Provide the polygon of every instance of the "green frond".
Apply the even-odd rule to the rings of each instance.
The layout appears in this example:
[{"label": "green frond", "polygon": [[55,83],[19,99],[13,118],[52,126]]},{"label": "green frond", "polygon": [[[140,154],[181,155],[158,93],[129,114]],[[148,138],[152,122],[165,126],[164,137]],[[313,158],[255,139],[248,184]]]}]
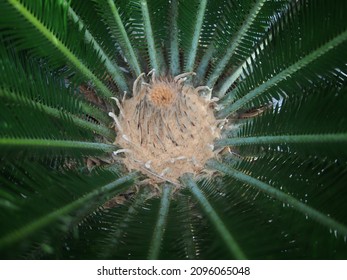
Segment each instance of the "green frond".
[{"label": "green frond", "polygon": [[259,150],[276,152],[283,153],[287,151],[289,153],[298,152],[304,157],[307,155],[313,155],[317,157],[328,157],[334,159],[338,158],[342,159],[346,157],[347,130],[346,132],[347,122],[345,108],[347,101],[346,86],[340,89],[335,86],[322,85],[321,87],[304,90],[301,96],[284,100],[283,103],[279,103],[275,108],[269,109],[260,116],[245,123],[240,125],[238,132],[226,138],[215,141],[217,147],[229,146],[236,147],[240,146],[239,152],[254,153]]},{"label": "green frond", "polygon": [[[97,44],[101,47],[107,57],[110,58],[111,62],[118,65],[127,79],[129,76],[125,74],[128,73],[127,64],[124,60],[122,56],[119,52],[120,46],[113,38],[113,37],[110,33],[111,23],[106,22],[102,15],[102,12],[99,7],[98,3],[100,2],[107,3],[103,1],[85,0],[84,2],[73,0],[71,2],[71,8],[76,14],[81,22],[84,26],[86,31],[88,31],[95,40]],[[95,24],[96,17],[98,20],[98,24]]]},{"label": "green frond", "polygon": [[204,226],[206,222],[199,215],[199,211],[195,209],[191,201],[191,195],[180,195],[178,199],[173,199],[170,204],[169,214],[170,222],[167,224],[165,238],[162,244],[162,248],[160,256],[163,259],[203,259],[203,247],[202,242],[206,240],[206,229]]},{"label": "green frond", "polygon": [[[1,229],[0,247],[4,255],[5,251],[10,257],[13,253],[18,254],[14,257],[20,257],[19,251],[14,252],[10,249],[15,245],[19,248],[27,248],[42,236],[55,229],[63,233],[69,229],[69,225],[72,221],[81,220],[85,216],[94,211],[99,206],[112,196],[120,192],[134,180],[136,175],[132,174],[116,179],[116,174],[104,171],[86,177],[82,177],[78,174],[69,171],[70,175],[62,177],[56,172],[42,173],[43,167],[39,165],[30,167],[29,162],[19,166],[13,166],[14,169],[20,168],[31,172],[24,174],[19,172],[14,174],[15,177],[5,182],[4,186],[9,192],[13,188],[18,189],[18,185],[22,185],[25,180],[30,180],[30,185],[34,191],[38,191],[38,193],[33,195],[28,199],[16,199],[17,205],[21,209],[17,211],[12,211],[8,209],[2,209],[2,215],[6,215],[11,218],[7,224]],[[98,201],[96,205],[86,213],[81,210],[85,204]],[[81,217],[79,213],[84,213]],[[46,182],[50,182],[49,186]]]},{"label": "green frond", "polygon": [[187,186],[201,206],[203,210],[207,215],[215,227],[220,236],[224,241],[230,252],[236,259],[246,259],[246,257],[239,245],[232,235],[231,235],[229,231],[225,226],[223,222],[215,211],[212,207],[209,202],[193,180],[191,175],[185,175],[182,177],[182,181],[186,187]]},{"label": "green frond", "polygon": [[[300,201],[293,196],[282,191],[256,178],[236,169],[224,164],[220,163],[216,161],[210,161],[208,164],[209,167],[220,171],[228,175],[233,177],[238,180],[254,187],[274,198],[286,204],[310,218],[315,220],[323,225],[328,229],[337,230],[338,233],[343,236],[347,235],[347,226],[335,220],[328,215],[324,214]],[[250,172],[249,169],[254,169],[257,167],[252,167],[250,166],[247,171]],[[262,177],[266,177],[263,174]]]},{"label": "green frond", "polygon": [[[208,198],[213,207],[219,214],[228,228],[232,229],[233,235],[249,258],[254,259],[300,259],[304,258],[324,259],[328,256],[328,258],[344,258],[344,252],[346,245],[343,236],[335,236],[335,232],[322,226],[315,221],[301,214],[287,204],[277,200],[248,184],[238,180],[231,176],[226,175],[222,177],[218,177],[209,182],[200,184],[199,186]],[[224,250],[225,246],[222,242],[218,243],[214,235],[204,246],[211,249],[210,254],[216,258],[223,255],[222,251]],[[307,189],[301,188],[303,196],[302,201],[308,200],[312,203],[310,193],[305,197]],[[331,246],[338,248],[334,253],[327,249],[323,249]],[[343,214],[338,215],[334,217],[339,220]],[[319,209],[324,213],[324,209],[317,207]],[[293,195],[293,191],[287,191]],[[214,256],[212,252],[217,252]],[[261,163],[266,166],[265,162]],[[310,236],[309,240],[306,236]],[[230,165],[235,166],[235,163]],[[298,186],[298,189],[303,186]]]},{"label": "green frond", "polygon": [[[297,92],[292,89],[297,88],[300,80],[300,86],[320,80],[323,75],[327,80],[332,79],[337,80],[336,74],[342,76],[338,72],[345,68],[341,55],[346,47],[347,33],[341,14],[328,21],[323,20],[329,13],[329,9],[345,9],[346,2],[338,2],[339,8],[334,5],[333,8],[327,1],[321,1],[316,6],[312,3],[305,5],[299,1],[291,4],[287,13],[274,24],[271,34],[263,50],[255,50],[256,56],[251,62],[245,71],[246,78],[239,84],[237,88],[228,93],[224,101],[225,108],[218,113],[218,117],[222,118],[229,115],[250,103],[253,105],[269,101],[273,97],[292,95]],[[302,39],[301,34],[302,30],[308,30],[309,36]],[[290,85],[293,93],[287,91]],[[321,30],[329,30],[329,32],[321,32]],[[335,75],[328,74],[334,72]]]},{"label": "green frond", "polygon": [[163,187],[163,193],[161,198],[161,202],[159,211],[159,215],[157,221],[150,246],[148,259],[158,259],[159,254],[161,247],[162,240],[165,232],[165,229],[167,222],[169,210],[171,198],[171,194],[173,187],[174,186],[167,185]]},{"label": "green frond", "polygon": [[[83,147],[82,142],[85,137],[91,137],[92,134],[79,129],[74,125],[73,120],[71,121],[65,116],[59,113],[60,119],[53,118],[38,106],[37,108],[16,102],[16,103],[6,107],[1,106],[1,117],[0,128],[1,126],[0,138],[1,154],[6,154],[10,152],[12,155],[16,154],[19,156],[25,154],[42,154],[45,156],[62,152],[67,154],[72,153],[81,155],[82,150],[91,152],[95,149],[101,151],[102,144],[99,146],[93,143],[88,148],[88,144]],[[94,149],[91,148],[94,145]]]},{"label": "green frond", "polygon": [[132,69],[136,76],[140,75],[142,71],[136,53],[129,37],[129,29],[126,29],[125,25],[129,19],[122,18],[118,11],[118,8],[113,0],[109,0],[105,1],[94,1],[98,9],[100,14],[106,23],[108,28],[110,28],[109,32],[109,36],[113,37],[120,46],[122,50]]},{"label": "green frond", "polygon": [[71,7],[69,7],[68,14],[73,20],[74,22],[78,23],[80,31],[81,30],[86,30],[84,31],[85,41],[91,43],[91,44],[96,52],[100,55],[100,60],[104,61],[105,67],[111,76],[115,83],[119,86],[122,91],[129,91],[125,78],[121,70],[117,64],[113,61],[111,59],[105,52],[103,49],[90,32],[89,30],[85,29],[85,27],[84,23],[83,22]]},{"label": "green frond", "polygon": [[[1,48],[0,51],[2,55],[0,74],[1,87],[0,90],[0,96],[3,101],[0,106],[2,118],[1,123],[1,131],[2,147],[8,149],[21,151],[20,147],[26,147],[27,151],[32,145],[43,148],[46,145],[37,144],[45,139],[56,140],[82,140],[91,138],[95,132],[111,140],[115,137],[113,131],[99,123],[99,124],[88,120],[83,116],[86,112],[91,113],[93,117],[98,117],[100,111],[84,102],[73,93],[72,89],[66,86],[63,81],[54,77],[45,67],[36,65],[34,60],[30,60],[20,63],[21,57],[14,55],[10,55]],[[38,142],[35,145],[35,138]],[[46,151],[50,146],[46,146]]]},{"label": "green frond", "polygon": [[[121,193],[120,197],[124,198],[129,196],[130,198],[124,203],[116,204],[110,208],[105,207],[85,218],[83,222],[79,224],[77,228],[68,235],[65,241],[68,246],[60,247],[56,247],[57,253],[61,258],[68,259],[74,258],[83,259],[88,259],[97,257],[101,259],[109,259],[116,254],[120,246],[122,246],[121,240],[122,236],[127,234],[127,232],[134,221],[136,221],[139,210],[144,204],[148,194],[146,191],[142,191],[133,195],[125,193],[123,196]],[[77,255],[71,255],[71,252],[78,252]]]},{"label": "green frond", "polygon": [[1,57],[0,66],[1,64],[0,73],[1,88],[5,91],[14,93],[8,94],[3,93],[3,96],[9,98],[25,99],[30,100],[35,103],[39,103],[52,109],[59,109],[64,108],[64,110],[76,116],[80,116],[86,114],[103,123],[109,123],[109,116],[104,112],[98,108],[90,104],[74,93],[74,89],[66,80],[55,76],[57,71],[51,71],[44,62],[33,59],[28,59],[23,55],[8,52],[2,44],[0,49]]},{"label": "green frond", "polygon": [[216,51],[212,43],[207,49],[201,59],[196,71],[197,78],[195,79],[197,80],[196,84],[198,84],[202,83],[203,76],[204,78],[210,62],[212,60],[214,56]]},{"label": "green frond", "polygon": [[163,54],[162,54],[161,50],[156,47],[155,38],[155,33],[152,24],[152,20],[149,12],[149,8],[147,2],[147,0],[140,0],[139,5],[141,5],[141,9],[143,18],[144,29],[145,33],[145,37],[147,41],[149,57],[150,57],[150,63],[153,69],[155,69],[159,74],[160,76],[163,72],[165,67],[164,62]]},{"label": "green frond", "polygon": [[[219,60],[212,73],[209,77],[209,83],[214,84],[220,76],[221,78],[217,89],[217,96],[223,96],[240,75],[236,69],[239,68],[251,57],[255,56],[254,50],[256,46],[263,50],[264,44],[263,39],[269,31],[273,17],[280,17],[283,12],[290,1],[291,0],[279,0],[277,1],[256,1],[256,4],[252,1],[241,1],[237,5],[229,7],[230,13],[226,14],[227,22],[232,22],[231,27],[226,26],[224,27],[226,31],[221,30],[218,40],[219,41],[223,42],[226,33],[231,33],[231,37],[230,41],[224,42],[219,48],[224,55]],[[221,77],[222,69],[227,67],[233,67],[233,74]]]},{"label": "green frond", "polygon": [[185,68],[185,72],[190,72],[192,71],[194,67],[199,40],[202,26],[206,8],[207,2],[207,0],[201,0],[203,1],[199,1],[199,6],[198,4],[196,16],[195,18],[196,22],[194,25],[194,31],[192,35],[191,44],[187,55]]},{"label": "green frond", "polygon": [[293,143],[312,144],[316,143],[325,144],[323,143],[332,144],[340,143],[347,144],[347,133],[339,133],[335,134],[328,134],[320,135],[322,134],[300,135],[288,135],[266,136],[258,136],[254,137],[240,138],[224,139],[217,142],[217,147],[230,146],[248,145],[267,144]]},{"label": "green frond", "polygon": [[81,149],[102,151],[106,151],[110,152],[115,150],[115,146],[101,143],[87,142],[76,141],[60,140],[35,139],[33,139],[0,138],[0,145],[1,149],[19,149],[22,151],[26,149],[30,149],[49,148],[51,151],[55,149],[62,149],[66,150],[73,149],[75,153],[77,149]]},{"label": "green frond", "polygon": [[168,56],[170,57],[171,75],[175,76],[179,74],[180,72],[179,48],[179,40],[178,42],[179,36],[177,23],[178,17],[178,0],[172,0],[171,3],[169,18],[170,18],[170,45],[169,52]]},{"label": "green frond", "polygon": [[[345,212],[344,196],[346,192],[344,182],[346,178],[346,168],[343,162],[337,160],[331,161],[327,159],[316,160],[317,158],[310,156],[303,160],[300,156],[283,154],[275,157],[269,154],[252,161],[249,159],[239,164],[238,168],[244,172],[251,171],[253,177],[257,178],[290,195],[305,204],[333,219],[343,225],[347,223]],[[331,226],[329,232],[334,231],[340,239],[344,239],[344,234],[336,228]],[[327,227],[321,228],[327,233]]]},{"label": "green frond", "polygon": [[95,251],[85,255],[88,256],[96,255],[104,259],[124,259],[124,255],[132,259],[146,259],[148,255],[153,233],[157,220],[157,215],[153,215],[153,212],[157,214],[160,206],[160,200],[157,198],[148,199],[148,192],[145,196],[146,191],[136,195],[130,202],[124,205],[120,205],[110,209],[106,209],[90,223],[86,224],[84,229],[81,224],[81,235],[79,238],[71,239],[71,246],[84,247],[86,243],[97,241],[97,246],[83,249],[83,251],[94,249]]},{"label": "green frond", "polygon": [[219,42],[216,39],[217,35],[220,25],[224,19],[225,14],[229,12],[226,8],[228,1],[208,1],[205,12],[204,19],[199,40],[200,47],[198,51],[198,63],[195,70],[196,74],[195,85],[204,84],[203,80],[205,77],[208,70],[210,70],[210,63],[212,64],[216,59],[217,53],[215,43]]},{"label": "green frond", "polygon": [[[234,11],[229,13],[235,17],[229,20],[235,25],[237,25],[237,21],[240,15],[236,13],[240,10],[249,10],[249,11],[240,28],[236,33],[232,35],[233,39],[228,42],[228,46],[226,52],[222,58],[215,67],[209,78],[206,84],[210,87],[214,87],[213,86],[221,74],[228,63],[231,57],[239,46],[242,40],[245,40],[246,35],[253,23],[256,18],[259,14],[266,0],[257,0],[252,6],[248,6],[250,5],[249,1],[242,1],[240,4],[239,9],[235,8],[238,6],[231,7]],[[254,44],[254,40],[250,41]]]},{"label": "green frond", "polygon": [[[55,23],[52,23],[51,13],[59,15],[67,13],[67,6],[56,1],[52,1],[56,5],[44,4],[40,1],[29,1],[9,0],[2,2],[0,8],[3,14],[1,17],[0,26],[4,31],[5,36],[11,40],[11,44],[21,49],[30,49],[30,54],[39,57],[46,57],[51,63],[52,67],[64,66],[66,63],[78,72],[84,80],[91,80],[102,96],[109,97],[114,96],[103,82],[97,76],[93,71],[97,72],[101,70],[99,65],[102,65],[98,55],[94,51],[91,46],[89,52],[85,52],[84,37],[79,40],[81,35],[78,28],[78,24],[68,26],[64,20],[65,16],[62,18],[53,17]],[[75,35],[64,38],[59,34],[66,34],[69,26],[69,33]],[[83,60],[78,57],[75,53],[83,54]],[[95,61],[100,61],[100,64],[96,64]],[[89,67],[93,67],[92,71]]]},{"label": "green frond", "polygon": [[201,81],[209,71],[207,82],[208,87],[213,87],[219,78],[220,80],[216,92],[217,95],[222,95],[221,90],[225,87],[226,81],[230,79],[230,73],[246,60],[254,51],[255,46],[260,45],[262,38],[268,31],[272,17],[286,5],[290,1],[286,0],[281,0],[277,1],[213,1],[209,2],[207,7],[200,39],[200,44],[207,48],[206,52],[202,52],[200,62],[197,68],[198,79]]}]

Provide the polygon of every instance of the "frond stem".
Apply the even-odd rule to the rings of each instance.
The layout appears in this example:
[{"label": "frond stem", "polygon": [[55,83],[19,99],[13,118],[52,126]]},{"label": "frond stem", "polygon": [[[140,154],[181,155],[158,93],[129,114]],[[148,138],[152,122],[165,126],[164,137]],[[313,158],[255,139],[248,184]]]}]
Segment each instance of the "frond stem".
[{"label": "frond stem", "polygon": [[61,148],[66,149],[83,149],[99,151],[107,152],[111,152],[115,150],[116,146],[109,144],[91,142],[87,142],[68,140],[62,140],[40,139],[30,139],[8,138],[0,138],[0,146],[2,149],[11,148],[23,149],[24,148],[42,148],[57,149]]},{"label": "frond stem", "polygon": [[[43,112],[53,117],[58,119],[67,118],[71,120],[75,125],[82,128],[93,132],[103,136],[113,142],[116,134],[110,129],[100,124],[93,123],[82,119],[71,113],[54,108],[50,107],[47,105],[36,102],[28,99],[24,97],[16,96],[14,93],[4,90],[0,96],[2,96],[8,99],[14,100],[16,103],[29,104],[36,108],[39,108]],[[93,109],[88,106],[85,106],[84,109],[88,107],[88,109]]]},{"label": "frond stem", "polygon": [[335,134],[320,134],[298,135],[286,135],[266,136],[244,137],[230,138],[218,140],[214,143],[216,147],[231,146],[250,145],[257,144],[263,144],[286,143],[286,144],[293,143],[347,143],[347,133],[337,133]]},{"label": "frond stem", "polygon": [[173,186],[168,184],[163,187],[163,191],[161,199],[159,213],[156,225],[155,226],[150,246],[148,259],[155,260],[153,259],[158,259],[165,230],[165,227],[167,223],[170,204],[171,198],[171,193],[173,189]]},{"label": "frond stem", "polygon": [[91,80],[102,96],[107,98],[113,96],[111,92],[92,72],[89,68],[84,65],[82,61],[77,58],[55,35],[52,31],[51,31],[41,22],[23,5],[17,0],[7,0],[12,6],[15,9],[32,25],[57,49],[58,49],[67,60],[72,65],[88,80]]},{"label": "frond stem", "polygon": [[184,174],[181,178],[182,183],[185,185],[194,196],[208,217],[215,227],[217,231],[226,244],[227,247],[232,255],[237,259],[246,259],[246,257],[242,250],[239,246],[234,238],[226,227],[222,220],[213,208],[203,193],[199,188],[193,179],[192,174]]},{"label": "frond stem", "polygon": [[179,52],[178,41],[178,29],[177,25],[178,11],[178,0],[172,0],[171,2],[170,17],[171,22],[169,23],[171,24],[170,31],[170,60],[171,72],[172,76],[177,76],[180,72]]},{"label": "frond stem", "polygon": [[262,7],[267,0],[258,0],[250,10],[243,24],[231,41],[224,56],[223,57],[216,66],[214,70],[208,79],[207,84],[209,87],[213,87],[215,83],[218,79],[224,70],[235,51],[239,46],[242,40],[246,34],[253,23],[255,19],[259,13]]},{"label": "frond stem", "polygon": [[141,7],[143,18],[146,37],[147,42],[148,46],[148,51],[151,63],[152,68],[154,68],[157,72],[160,75],[164,69],[164,62],[163,57],[161,51],[157,49],[155,45],[153,32],[147,2],[146,0],[141,0]]},{"label": "frond stem", "polygon": [[68,10],[68,15],[72,18],[74,22],[78,23],[80,30],[84,30],[84,35],[86,42],[87,42],[91,43],[94,49],[99,55],[104,63],[105,67],[109,72],[112,76],[112,78],[122,91],[129,91],[129,89],[122,72],[117,64],[109,58],[102,48],[95,39],[94,37],[85,26],[82,20],[81,19],[70,6]]},{"label": "frond stem", "polygon": [[185,72],[189,72],[193,71],[197,50],[198,48],[200,35],[203,23],[206,8],[207,4],[207,0],[201,0],[198,8],[196,20],[196,23],[194,27],[194,31],[190,49],[187,58],[187,60],[184,73]]},{"label": "frond stem", "polygon": [[198,67],[196,71],[197,76],[196,79],[200,82],[202,81],[206,74],[207,69],[210,62],[215,52],[215,48],[213,44],[210,44],[203,56]]},{"label": "frond stem", "polygon": [[134,50],[132,46],[126,30],[117,9],[113,0],[108,0],[107,2],[109,6],[113,16],[115,22],[122,38],[119,41],[126,57],[128,59],[129,63],[136,75],[138,77],[141,73],[141,68],[137,59],[137,57]]}]

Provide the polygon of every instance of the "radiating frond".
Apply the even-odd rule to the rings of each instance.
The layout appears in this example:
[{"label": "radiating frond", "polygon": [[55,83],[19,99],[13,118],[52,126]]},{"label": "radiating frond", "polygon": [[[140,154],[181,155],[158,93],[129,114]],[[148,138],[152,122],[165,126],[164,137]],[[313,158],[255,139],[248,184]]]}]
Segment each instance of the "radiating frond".
[{"label": "radiating frond", "polygon": [[187,186],[201,206],[201,207],[206,213],[209,219],[210,219],[216,230],[227,246],[229,251],[235,258],[240,259],[245,259],[246,257],[244,253],[239,245],[231,234],[228,230],[219,216],[215,211],[197,185],[193,180],[191,175],[187,175],[182,178],[183,183]]},{"label": "radiating frond", "polygon": [[[297,252],[302,257],[307,254],[300,251],[304,243],[310,248],[314,248],[318,242],[321,246],[329,246],[323,244],[330,244],[333,234],[335,234],[334,244],[340,244],[336,253],[337,258],[343,257],[345,248],[344,237],[346,234],[347,227],[345,223],[345,218],[341,219],[341,213],[345,212],[344,207],[341,202],[336,205],[336,210],[337,216],[333,217],[330,212],[321,212],[324,208],[319,203],[319,197],[314,195],[323,192],[325,182],[321,180],[321,176],[315,177],[315,181],[305,178],[312,178],[305,172],[310,172],[310,161],[302,162],[289,159],[283,164],[283,160],[279,160],[282,164],[279,166],[277,160],[268,157],[257,160],[246,160],[238,164],[236,168],[229,165],[223,164],[216,162],[210,162],[209,166],[227,175],[230,179],[226,179],[228,183],[225,189],[227,193],[235,189],[230,185],[235,184],[235,180],[243,185],[236,184],[239,192],[243,193],[240,197],[247,200],[251,203],[257,205],[261,203],[260,208],[262,212],[267,213],[268,207],[273,208],[270,212],[275,216],[268,216],[269,219],[264,221],[266,223],[272,223],[278,220],[283,222],[288,225],[295,225],[294,227],[289,226],[282,232],[283,242],[286,237],[294,239],[286,245],[290,247],[293,245],[298,247],[292,251],[288,249],[288,257],[293,254],[290,258],[299,258]],[[320,252],[315,252],[315,258],[322,258],[327,252],[323,250]],[[336,172],[341,175],[341,169],[338,171],[329,168],[329,172]],[[299,188],[302,197],[298,197],[296,192]],[[295,177],[297,181],[294,183],[290,178]],[[340,188],[334,182],[334,189]],[[295,215],[295,211],[301,212],[301,215]],[[310,240],[304,235],[310,233]],[[277,174],[282,178],[276,181]],[[313,226],[317,222],[322,226]],[[329,182],[325,188],[331,187]],[[318,208],[313,208],[312,205]]]},{"label": "radiating frond", "polygon": [[[341,56],[346,46],[347,35],[342,13],[337,14],[334,18],[328,17],[330,9],[345,9],[346,2],[339,2],[332,6],[329,1],[321,1],[316,5],[311,2],[304,6],[304,1],[299,1],[290,5],[286,14],[279,18],[271,29],[271,33],[265,42],[264,49],[255,51],[255,55],[244,71],[246,77],[237,87],[227,94],[224,100],[225,108],[219,112],[218,117],[224,117],[245,106],[258,106],[270,101],[274,98],[278,99],[300,93],[304,85],[309,85],[322,79],[339,82],[339,77],[345,76],[346,66]],[[302,36],[303,29],[305,33],[305,37]]]},{"label": "radiating frond", "polygon": [[[132,27],[129,27],[130,19],[126,17],[124,13],[120,14],[119,9],[116,3],[112,0],[106,1],[94,1],[97,9],[104,20],[105,27],[108,32],[106,36],[110,36],[115,39],[112,42],[119,44],[123,52],[125,57],[129,63],[132,69],[137,76],[141,74],[141,68],[136,54],[133,46],[131,42],[130,29]],[[95,10],[94,6],[82,4],[80,5],[83,10],[86,7],[92,7],[90,14],[92,21],[95,15]],[[95,25],[91,22],[89,24],[95,28]],[[111,41],[104,38],[103,38],[105,42]],[[109,48],[112,49],[112,44]]]},{"label": "radiating frond", "polygon": [[260,116],[254,119],[250,119],[247,123],[240,125],[240,129],[237,134],[217,141],[216,145],[221,147],[224,146],[241,147],[238,150],[241,155],[255,154],[259,151],[273,152],[293,154],[298,154],[305,158],[308,155],[323,158],[328,157],[333,160],[338,159],[345,161],[346,157],[347,132],[346,129],[347,116],[345,112],[345,107],[347,103],[346,87],[340,89],[335,86],[322,85],[321,87],[306,90],[302,95],[295,98],[287,99],[282,103],[278,103],[276,107],[265,112]]},{"label": "radiating frond", "polygon": [[[102,62],[99,55],[94,50],[91,42],[85,42],[83,33],[79,31],[79,25],[72,20],[68,26],[66,19],[66,15],[68,10],[68,5],[64,4],[65,2],[56,1],[50,2],[9,0],[2,2],[0,8],[2,12],[1,17],[0,26],[3,30],[6,40],[10,40],[12,46],[23,50],[28,49],[31,56],[42,56],[48,59],[53,67],[60,67],[67,64],[72,68],[70,72],[76,71],[80,75],[74,77],[85,81],[91,80],[100,91],[100,94],[107,98],[113,95],[101,79],[105,73]],[[63,35],[69,32],[69,36]],[[52,14],[57,15],[52,18]]]},{"label": "radiating frond", "polygon": [[[135,179],[135,174],[130,174],[124,177],[117,178],[115,173],[107,171],[99,172],[86,177],[72,172],[67,172],[63,178],[58,172],[49,171],[41,165],[31,166],[29,162],[20,165],[14,164],[2,169],[2,173],[7,172],[11,168],[12,177],[2,182],[4,192],[1,198],[6,199],[5,193],[10,194],[16,192],[16,197],[15,201],[17,210],[2,206],[1,217],[7,217],[8,221],[1,229],[0,247],[2,251],[2,256],[19,258],[24,248],[30,249],[34,241],[39,241],[41,236],[48,237],[47,232],[56,235],[59,231],[62,235],[69,229],[71,224],[75,223],[94,211],[108,199],[115,194],[120,192]],[[13,245],[16,245],[18,251],[12,251]],[[92,207],[87,206],[91,203]],[[46,169],[46,173],[42,171]],[[25,198],[28,194],[29,198]]]},{"label": "radiating frond", "polygon": [[44,65],[37,65],[35,60],[20,61],[20,57],[7,53],[1,46],[0,51],[2,55],[0,74],[1,87],[0,96],[2,100],[0,113],[1,117],[0,128],[1,154],[6,154],[10,152],[12,156],[16,155],[31,154],[57,155],[61,153],[80,155],[93,154],[111,150],[112,146],[101,143],[91,143],[85,140],[92,138],[95,132],[109,139],[114,137],[113,132],[103,125],[88,120],[84,115],[86,111],[97,117],[101,111],[87,104],[76,95],[71,88],[67,87],[61,79],[54,77],[54,73],[50,72]]}]

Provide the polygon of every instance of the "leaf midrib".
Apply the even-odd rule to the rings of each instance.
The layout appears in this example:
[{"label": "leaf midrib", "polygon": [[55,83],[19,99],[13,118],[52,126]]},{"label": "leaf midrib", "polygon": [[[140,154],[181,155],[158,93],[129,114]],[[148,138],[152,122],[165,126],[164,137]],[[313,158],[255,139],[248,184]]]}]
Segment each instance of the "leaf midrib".
[{"label": "leaf midrib", "polygon": [[286,144],[293,143],[321,143],[319,144],[326,143],[347,143],[347,133],[322,133],[320,134],[307,134],[285,135],[277,135],[271,136],[267,135],[248,137],[239,137],[217,140],[215,144],[216,147],[230,146],[234,145],[235,146],[246,145],[259,144],[263,144],[286,143]]},{"label": "leaf midrib", "polygon": [[106,98],[114,96],[111,92],[92,72],[89,68],[85,66],[83,62],[76,57],[64,44],[64,43],[57,38],[54,33],[50,31],[47,27],[34,16],[26,7],[16,0],[7,0],[12,6],[14,8],[32,25],[55,47],[60,51],[63,55],[75,68],[79,70],[82,75],[88,80],[88,79],[92,80],[96,87],[99,91],[101,95]]},{"label": "leaf midrib", "polygon": [[246,259],[246,256],[240,247],[235,239],[231,234],[225,225],[223,221],[219,216],[203,193],[199,188],[193,179],[191,174],[185,173],[181,178],[182,183],[189,188],[190,192],[194,195],[195,198],[199,203],[203,210],[207,215],[222,239],[224,240],[225,244],[232,255],[237,259]]},{"label": "leaf midrib", "polygon": [[0,146],[2,149],[9,148],[23,149],[24,148],[44,148],[57,149],[61,148],[64,149],[83,149],[99,151],[110,152],[116,150],[116,146],[108,144],[92,142],[77,141],[71,140],[40,139],[38,138],[33,139],[15,138],[0,138]]}]

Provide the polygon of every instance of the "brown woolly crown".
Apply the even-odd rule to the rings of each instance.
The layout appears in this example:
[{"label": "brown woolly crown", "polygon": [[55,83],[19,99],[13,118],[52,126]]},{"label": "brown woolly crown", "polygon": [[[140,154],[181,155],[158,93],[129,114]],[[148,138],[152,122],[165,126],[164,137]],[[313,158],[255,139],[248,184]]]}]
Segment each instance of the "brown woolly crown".
[{"label": "brown woolly crown", "polygon": [[[195,87],[184,84],[185,78],[194,73],[184,73],[172,79],[157,79],[153,76],[150,82],[143,81],[144,74],[140,75],[133,84],[133,98],[123,100],[122,104],[116,99],[121,114],[117,117],[113,113],[109,113],[114,119],[118,131],[115,144],[124,148],[115,152],[115,154],[124,153],[123,162],[129,170],[139,170],[146,175],[155,183],[167,181],[179,186],[178,178],[186,172],[200,174],[204,169],[204,165],[207,160],[215,156],[213,145],[214,140],[220,136],[219,122],[215,119],[211,105],[210,95],[211,91],[208,87]],[[200,91],[208,91],[208,98],[200,96]]]},{"label": "brown woolly crown", "polygon": [[174,87],[170,86],[170,84],[163,82],[158,82],[160,83],[153,84],[152,88],[149,91],[149,97],[151,101],[154,105],[162,107],[172,105],[176,97],[177,93]]}]

